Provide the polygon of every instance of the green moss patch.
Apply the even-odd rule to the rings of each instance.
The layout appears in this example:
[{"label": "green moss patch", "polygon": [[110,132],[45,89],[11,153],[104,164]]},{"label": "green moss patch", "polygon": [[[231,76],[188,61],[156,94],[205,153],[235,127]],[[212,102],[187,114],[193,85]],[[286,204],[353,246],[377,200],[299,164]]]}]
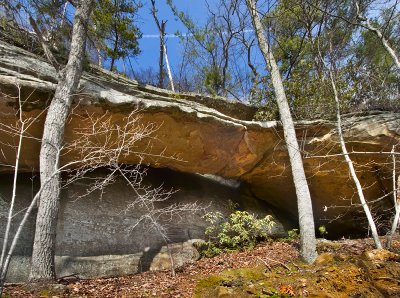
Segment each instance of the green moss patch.
[{"label": "green moss patch", "polygon": [[367,260],[361,256],[344,257],[340,255],[326,253],[315,264],[309,265],[300,262],[284,265],[278,263],[264,267],[245,268],[233,270],[227,270],[198,281],[195,291],[195,297],[324,297],[400,297],[400,262],[384,261],[379,262]]}]

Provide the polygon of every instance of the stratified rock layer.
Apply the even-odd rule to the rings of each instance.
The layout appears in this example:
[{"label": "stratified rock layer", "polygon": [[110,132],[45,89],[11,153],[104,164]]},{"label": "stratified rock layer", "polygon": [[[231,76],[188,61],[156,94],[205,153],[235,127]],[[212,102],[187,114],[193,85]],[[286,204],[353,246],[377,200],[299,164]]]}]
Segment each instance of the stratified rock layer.
[{"label": "stratified rock layer", "polygon": [[[133,110],[138,109],[144,123],[155,123],[158,128],[152,150],[153,154],[162,153],[165,158],[147,158],[143,162],[153,167],[164,167],[183,172],[209,174],[235,179],[247,184],[250,194],[262,199],[295,218],[297,212],[296,197],[281,127],[277,121],[261,122],[252,121],[255,109],[244,104],[228,102],[222,98],[213,98],[192,94],[178,94],[138,83],[99,69],[93,68],[83,75],[73,111],[66,128],[66,141],[74,141],[74,129],[91,124],[85,120],[88,116],[99,117],[108,111],[112,121],[119,121]],[[317,120],[296,122],[296,130],[304,158],[306,172],[312,196],[315,216],[318,224],[327,220],[341,217],[331,234],[339,234],[350,228],[360,229],[360,223],[351,221],[360,208],[348,206],[358,203],[354,187],[338,145],[334,122]],[[38,171],[38,156],[40,144],[34,138],[41,139],[45,110],[57,82],[55,70],[45,61],[21,49],[0,42],[0,83],[2,94],[0,100],[1,124],[14,126],[18,102],[15,97],[20,89],[22,99],[27,101],[24,105],[24,116],[38,117],[37,121],[27,131],[32,138],[26,139],[22,150],[21,169],[27,171]],[[391,171],[390,156],[378,152],[388,152],[400,141],[400,115],[391,113],[346,116],[344,122],[344,133],[350,151],[377,152],[376,154],[352,154],[367,198],[373,201],[391,191]],[[7,165],[13,164],[15,150],[1,144],[0,164]],[[134,164],[138,162],[136,155],[132,154],[119,162]],[[5,144],[16,142],[1,131],[0,138]],[[391,205],[391,197],[387,196],[379,202],[386,207]],[[74,161],[75,155],[65,155],[62,162]],[[1,171],[10,171],[9,167],[1,165]]]},{"label": "stratified rock layer", "polygon": [[[60,211],[57,228],[56,255],[56,269],[58,277],[76,274],[83,278],[124,275],[153,270],[168,269],[171,265],[169,251],[176,267],[195,260],[199,255],[192,244],[203,237],[207,224],[202,217],[206,212],[217,211],[227,216],[231,212],[230,201],[239,204],[241,208],[260,215],[273,214],[276,224],[270,232],[277,237],[283,237],[286,233],[277,216],[273,213],[265,202],[241,194],[241,186],[231,181],[222,183],[213,177],[207,177],[197,174],[181,173],[166,169],[147,169],[147,174],[144,178],[143,185],[157,187],[161,185],[167,190],[173,189],[176,191],[167,202],[158,202],[157,206],[162,207],[166,204],[195,203],[204,208],[196,211],[182,212],[172,218],[166,215],[159,221],[166,230],[169,244],[167,249],[165,240],[151,223],[145,220],[137,225],[137,221],[143,216],[143,208],[130,207],[136,198],[135,194],[121,177],[101,192],[97,191],[83,197],[87,193],[88,182],[84,180],[77,181],[62,190]],[[14,254],[7,281],[27,281],[35,227],[35,211],[25,225]],[[30,173],[20,174],[13,223],[17,223],[22,219],[23,211],[32,199],[32,195],[39,187],[39,179],[33,179]],[[9,195],[12,191],[12,174],[0,174],[0,244],[2,244],[4,230],[9,203]],[[102,176],[107,172],[103,169],[90,174],[90,178]],[[13,236],[18,224],[13,224],[11,232]]]}]

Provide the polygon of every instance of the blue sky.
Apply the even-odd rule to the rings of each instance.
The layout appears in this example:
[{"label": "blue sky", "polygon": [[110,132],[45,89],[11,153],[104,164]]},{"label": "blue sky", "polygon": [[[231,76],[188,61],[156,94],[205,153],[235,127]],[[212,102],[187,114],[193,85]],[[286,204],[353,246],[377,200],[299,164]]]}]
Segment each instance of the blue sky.
[{"label": "blue sky", "polygon": [[[144,36],[139,41],[141,52],[139,56],[131,59],[133,67],[137,69],[153,67],[156,71],[158,67],[159,47],[159,39],[158,30],[150,11],[151,7],[150,1],[144,1],[144,7],[140,10],[138,18],[138,24]],[[191,0],[174,0],[175,5],[179,10],[188,14],[197,24],[201,24],[205,22],[207,11],[205,3],[205,0],[189,1]],[[167,34],[172,35],[177,31],[185,33],[187,30],[182,24],[172,13],[170,7],[166,4],[166,0],[156,0],[156,4],[158,9],[158,15],[159,19],[168,20],[166,27]],[[178,66],[180,58],[181,50],[179,43],[179,38],[172,36],[168,36],[166,40],[166,45],[171,66],[174,70]],[[209,0],[208,2],[211,6],[214,0]]]}]

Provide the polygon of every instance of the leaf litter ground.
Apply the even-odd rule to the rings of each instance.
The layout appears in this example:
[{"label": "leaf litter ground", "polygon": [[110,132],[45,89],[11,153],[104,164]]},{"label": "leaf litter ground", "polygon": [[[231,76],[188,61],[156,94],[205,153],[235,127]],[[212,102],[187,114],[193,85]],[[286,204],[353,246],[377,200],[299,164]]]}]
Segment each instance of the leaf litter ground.
[{"label": "leaf litter ground", "polygon": [[[280,241],[260,244],[254,249],[241,252],[225,253],[213,258],[205,259],[190,263],[176,269],[176,276],[172,277],[170,271],[147,272],[128,276],[84,280],[74,279],[62,279],[59,284],[51,287],[36,285],[12,284],[6,286],[5,297],[163,297],[319,297],[372,297],[400,297],[400,259],[395,258],[378,263],[366,260],[362,256],[364,252],[374,249],[371,239],[358,239],[360,240],[319,241],[318,249],[321,256],[319,264],[306,265],[299,261],[298,243],[294,241],[288,242]],[[393,247],[394,252],[400,253],[400,241],[396,240]]]}]

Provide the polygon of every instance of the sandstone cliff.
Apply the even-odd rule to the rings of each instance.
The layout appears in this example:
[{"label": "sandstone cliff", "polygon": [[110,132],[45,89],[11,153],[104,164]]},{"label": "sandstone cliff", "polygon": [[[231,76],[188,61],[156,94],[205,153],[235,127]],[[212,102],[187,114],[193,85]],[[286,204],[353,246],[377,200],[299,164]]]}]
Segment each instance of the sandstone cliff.
[{"label": "sandstone cliff", "polygon": [[[73,129],[85,125],[85,115],[102,115],[108,110],[113,120],[117,121],[139,106],[143,121],[158,124],[157,140],[153,145],[154,152],[164,152],[165,156],[175,156],[179,159],[147,159],[144,163],[157,168],[169,168],[179,172],[209,174],[234,179],[246,185],[248,194],[264,200],[295,219],[296,211],[296,199],[281,127],[277,121],[261,122],[251,121],[256,109],[245,104],[192,94],[177,94],[149,86],[144,86],[120,76],[93,67],[83,75],[75,102],[74,112],[67,126],[66,140],[74,140]],[[359,208],[344,208],[358,202],[342,156],[333,156],[341,151],[337,142],[334,122],[323,120],[297,122],[296,126],[298,136],[305,159],[305,165],[313,201],[315,217],[318,224],[345,215],[335,223],[335,230],[338,235],[350,227],[359,228],[359,222],[351,223]],[[15,122],[17,101],[15,97],[20,86],[22,98],[29,103],[24,105],[24,114],[31,116],[42,114],[29,130],[31,138],[25,140],[21,164],[23,171],[38,171],[39,142],[35,139],[41,137],[44,116],[43,111],[51,98],[57,81],[55,71],[44,59],[0,41],[0,122],[9,125]],[[344,132],[350,151],[387,152],[400,141],[400,114],[386,113],[371,113],[367,115],[347,115],[344,122]],[[371,201],[383,196],[391,190],[391,167],[389,155],[377,154],[353,154],[367,198]],[[11,170],[7,165],[14,163],[15,151],[1,144],[0,169],[3,173]],[[390,207],[392,197],[386,196],[378,205]],[[137,159],[133,154],[120,162],[136,164]],[[13,143],[12,139],[0,132],[2,143]],[[63,162],[74,159],[73,155],[64,157]],[[332,157],[322,157],[328,154]]]}]

